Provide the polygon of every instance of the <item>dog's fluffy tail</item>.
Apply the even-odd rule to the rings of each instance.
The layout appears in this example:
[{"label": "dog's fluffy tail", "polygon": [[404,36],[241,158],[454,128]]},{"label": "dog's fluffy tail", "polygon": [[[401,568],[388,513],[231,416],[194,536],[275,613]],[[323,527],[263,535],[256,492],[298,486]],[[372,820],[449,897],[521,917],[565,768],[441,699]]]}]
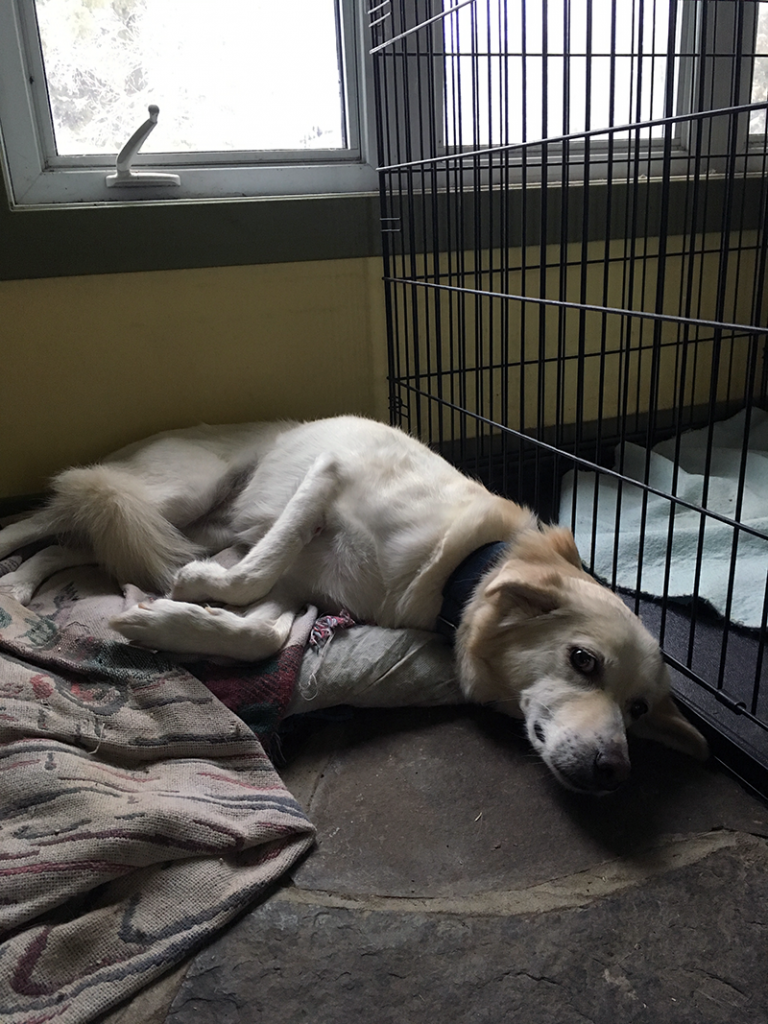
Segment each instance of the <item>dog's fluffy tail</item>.
[{"label": "dog's fluffy tail", "polygon": [[196,547],[163,516],[147,485],[132,475],[107,464],[66,470],[53,480],[53,494],[44,513],[50,531],[67,543],[92,549],[97,561],[122,583],[131,583],[153,592],[165,592],[169,587],[175,571],[198,555]]}]

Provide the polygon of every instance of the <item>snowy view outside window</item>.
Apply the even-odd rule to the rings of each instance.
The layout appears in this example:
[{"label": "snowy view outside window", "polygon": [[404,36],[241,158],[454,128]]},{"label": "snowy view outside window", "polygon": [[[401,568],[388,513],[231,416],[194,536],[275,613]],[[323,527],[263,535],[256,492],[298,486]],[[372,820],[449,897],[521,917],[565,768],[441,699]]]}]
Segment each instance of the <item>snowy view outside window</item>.
[{"label": "snowy view outside window", "polygon": [[[444,126],[448,146],[494,146],[558,136],[603,127],[663,118],[666,114],[666,78],[668,59],[668,24],[673,0],[651,0],[641,5],[624,0],[527,0],[490,0],[462,7],[444,21],[446,110],[461,112]],[[768,2],[757,3],[757,31],[751,102],[768,100]],[[754,112],[749,129],[754,133],[766,132],[765,112]],[[662,136],[663,130],[659,127],[642,132],[647,136]],[[563,105],[566,68],[568,75],[568,106]],[[678,33],[682,27],[684,7],[678,8]],[[510,55],[507,61],[498,60],[500,52]],[[588,68],[588,26],[591,58]]]},{"label": "snowy view outside window", "polygon": [[[144,119],[150,102],[160,106],[160,123],[141,149],[146,153],[342,150],[347,146],[335,0],[92,0],[35,0],[58,155],[115,154]],[[628,2],[617,6],[615,80],[610,90],[612,0],[570,0],[569,107],[563,107],[564,0],[522,4],[521,0],[492,0],[464,6],[444,20],[446,110],[460,109],[461,121],[444,124],[447,146],[496,145],[664,116],[668,0],[658,0],[639,7]],[[755,102],[768,99],[768,2],[759,2],[751,100]],[[547,96],[543,100],[542,7],[548,8]],[[590,77],[585,63],[587,12],[592,11],[592,63]],[[765,133],[765,112],[752,114],[750,132]],[[642,76],[633,53],[639,38],[643,41]],[[495,55],[501,51],[514,55],[504,66]],[[493,56],[469,57],[475,49]],[[524,9],[526,21],[525,48],[522,33]]]},{"label": "snowy view outside window", "polygon": [[[488,3],[462,8],[445,22],[447,108],[461,107],[461,124],[447,123],[448,145],[494,145],[523,142],[664,116],[667,45],[670,0],[655,0],[644,5],[603,0],[548,0],[532,3],[521,0],[492,0]],[[564,106],[564,82],[567,72],[569,105]],[[499,52],[511,55],[506,62],[498,61]],[[471,59],[474,49],[489,55]],[[588,36],[591,49],[591,60],[588,67]],[[475,106],[481,113],[478,119],[473,118]],[[641,44],[643,57],[636,55]]]},{"label": "snowy view outside window", "polygon": [[[752,88],[752,102],[765,102],[768,98],[768,3],[758,2],[757,33]],[[765,111],[758,111],[753,113],[750,124],[750,132],[756,134],[763,134],[766,130],[766,116]]]},{"label": "snowy view outside window", "polygon": [[158,126],[142,148],[143,152],[169,152],[342,149],[346,144],[334,0],[114,0],[35,0],[57,150],[60,155],[116,153],[146,117],[149,103],[157,104],[161,111]]}]

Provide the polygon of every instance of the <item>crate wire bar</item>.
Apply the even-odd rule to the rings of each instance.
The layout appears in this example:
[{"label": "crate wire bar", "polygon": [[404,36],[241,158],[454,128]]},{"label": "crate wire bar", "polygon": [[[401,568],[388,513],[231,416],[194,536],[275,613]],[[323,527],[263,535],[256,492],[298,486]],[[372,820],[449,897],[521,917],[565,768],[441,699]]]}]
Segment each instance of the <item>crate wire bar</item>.
[{"label": "crate wire bar", "polygon": [[586,566],[620,593],[659,638],[673,673],[676,694],[713,739],[717,754],[752,787],[768,794],[768,672],[763,653],[768,622],[768,469],[761,513],[762,470],[768,463],[766,335],[766,88],[768,80],[768,4],[727,0],[457,0],[375,0],[370,9],[389,352],[391,420],[419,436],[489,487],[573,528]]}]

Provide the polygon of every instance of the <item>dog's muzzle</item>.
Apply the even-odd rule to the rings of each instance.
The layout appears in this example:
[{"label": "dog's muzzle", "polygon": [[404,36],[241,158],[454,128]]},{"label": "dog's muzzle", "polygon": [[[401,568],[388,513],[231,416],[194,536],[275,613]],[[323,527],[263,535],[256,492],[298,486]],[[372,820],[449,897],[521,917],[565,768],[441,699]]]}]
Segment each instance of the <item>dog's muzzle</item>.
[{"label": "dog's muzzle", "polygon": [[556,776],[566,787],[579,792],[599,795],[611,793],[620,787],[629,777],[631,766],[627,752],[618,744],[610,744],[600,748],[595,753],[586,753],[582,759],[575,760],[571,750],[568,757],[560,761],[555,750],[550,757],[544,756]]}]

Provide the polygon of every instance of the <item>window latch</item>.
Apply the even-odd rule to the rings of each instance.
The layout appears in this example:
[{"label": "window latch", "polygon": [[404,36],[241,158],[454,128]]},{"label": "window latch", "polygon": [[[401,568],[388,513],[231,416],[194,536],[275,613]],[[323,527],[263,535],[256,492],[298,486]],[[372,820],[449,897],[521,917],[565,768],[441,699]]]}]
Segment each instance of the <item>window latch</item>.
[{"label": "window latch", "polygon": [[180,175],[173,173],[146,171],[135,171],[131,169],[131,164],[141,146],[157,124],[159,107],[153,104],[148,107],[149,117],[132,135],[118,154],[116,162],[116,171],[106,176],[106,187],[165,186],[180,186]]}]

